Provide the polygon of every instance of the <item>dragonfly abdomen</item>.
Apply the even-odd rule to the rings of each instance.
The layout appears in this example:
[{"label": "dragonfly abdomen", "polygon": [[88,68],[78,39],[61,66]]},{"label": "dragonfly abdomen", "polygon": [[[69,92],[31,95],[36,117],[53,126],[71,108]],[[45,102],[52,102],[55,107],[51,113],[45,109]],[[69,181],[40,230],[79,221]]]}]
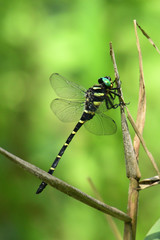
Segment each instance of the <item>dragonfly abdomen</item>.
[{"label": "dragonfly abdomen", "polygon": [[[60,160],[68,146],[71,141],[77,132],[85,122],[86,121],[84,115],[83,117],[84,113],[82,116],[82,117],[76,125],[72,132],[67,139],[64,145],[63,145],[56,158],[49,170],[48,173],[52,175]],[[36,193],[37,194],[42,192],[43,190],[47,185],[45,182],[42,182],[39,187]],[[89,113],[88,114],[89,116]]]}]

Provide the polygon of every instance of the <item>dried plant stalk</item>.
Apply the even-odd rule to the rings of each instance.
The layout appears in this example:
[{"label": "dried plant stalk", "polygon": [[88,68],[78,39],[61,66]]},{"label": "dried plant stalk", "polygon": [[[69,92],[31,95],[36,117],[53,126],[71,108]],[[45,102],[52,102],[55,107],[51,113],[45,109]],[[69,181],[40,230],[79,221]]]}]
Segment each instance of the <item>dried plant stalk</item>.
[{"label": "dried plant stalk", "polygon": [[[138,181],[141,175],[140,172],[137,162],[136,157],[132,143],[131,137],[129,133],[128,126],[124,110],[124,104],[120,104],[121,112],[121,120],[123,139],[125,156],[126,168],[127,177],[130,179],[129,189],[128,196],[128,211],[127,211],[132,220],[131,223],[125,223],[124,232],[124,239],[127,240],[134,240],[136,235],[136,225],[137,221],[138,205],[138,196],[139,196],[137,188],[138,188]],[[113,63],[115,74],[117,85],[118,86],[120,86],[119,76],[114,53],[111,42],[110,44],[110,53]],[[124,103],[123,98],[122,91],[123,90],[119,89],[120,98],[120,102]]]},{"label": "dried plant stalk", "polygon": [[[136,24],[136,20],[134,20],[134,25],[136,38],[137,46],[139,57],[139,68],[140,72],[139,87],[139,100],[138,105],[137,116],[136,125],[141,135],[142,135],[144,127],[145,122],[146,110],[146,101],[145,86],[143,70],[142,57],[139,40],[137,32]],[[135,151],[137,160],[139,155],[140,140],[137,135],[135,135],[133,144]]]},{"label": "dried plant stalk", "polygon": [[111,215],[121,220],[129,222],[131,221],[130,217],[126,214],[118,209],[117,209],[99,201],[100,200],[95,199],[76,188],[61,180],[51,175],[35,166],[12,154],[0,147],[0,153],[2,154],[12,161],[17,164],[24,169],[42,180],[51,186],[75,199],[84,203],[98,210]]}]

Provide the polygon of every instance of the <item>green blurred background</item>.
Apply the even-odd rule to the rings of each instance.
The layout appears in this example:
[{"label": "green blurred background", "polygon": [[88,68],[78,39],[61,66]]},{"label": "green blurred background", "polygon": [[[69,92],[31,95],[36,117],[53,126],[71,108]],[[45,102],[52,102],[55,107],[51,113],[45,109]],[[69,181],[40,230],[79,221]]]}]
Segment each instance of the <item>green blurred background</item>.
[{"label": "green blurred background", "polygon": [[[159,44],[160,4],[158,0],[149,1],[145,0],[137,1],[74,0],[45,0],[34,1],[28,0],[14,0],[12,1],[1,1],[0,14],[0,132],[0,145],[12,153],[47,171],[62,145],[74,127],[75,123],[67,124],[60,122],[52,113],[49,106],[52,99],[56,97],[49,83],[49,76],[54,72],[58,72],[69,79],[81,84],[87,88],[96,83],[98,78],[108,74],[114,79],[113,67],[109,55],[109,42],[112,41],[116,56],[117,63],[122,83],[124,97],[126,102],[130,102],[129,109],[135,119],[138,99],[139,73],[139,66],[133,22],[134,18],[142,26],[157,44]],[[87,206],[67,196],[48,186],[40,196],[35,194],[40,181],[17,166],[4,157],[0,156],[0,239],[10,240],[19,239],[30,240],[41,239],[50,240],[75,240],[85,239],[90,240],[115,239],[102,213]],[[55,173],[57,177],[93,196],[87,177],[91,178],[102,196],[105,202],[126,212],[128,188],[129,181],[126,177],[120,118],[120,110],[110,110],[111,115],[117,123],[118,129],[116,135],[99,137],[92,135],[83,128],[78,133],[63,157]],[[144,73],[146,83],[147,103],[146,125],[144,131],[144,137],[148,147],[157,160],[159,156],[159,145],[158,140],[160,132],[159,127],[160,112],[159,107],[160,71],[159,67],[160,57],[144,36],[138,30],[142,50]],[[159,203],[158,186],[140,193],[137,239],[143,239],[150,227],[160,217]],[[156,175],[145,153],[141,147],[140,152],[140,166],[143,179],[144,178]],[[115,220],[122,234],[123,234],[123,223],[118,220]],[[134,133],[130,125],[132,138]]]}]

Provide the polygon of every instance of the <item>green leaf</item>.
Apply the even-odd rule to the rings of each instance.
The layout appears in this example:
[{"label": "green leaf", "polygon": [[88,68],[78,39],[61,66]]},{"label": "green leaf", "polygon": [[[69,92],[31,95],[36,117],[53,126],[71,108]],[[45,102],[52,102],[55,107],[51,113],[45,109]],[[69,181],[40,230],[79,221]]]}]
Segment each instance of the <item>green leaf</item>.
[{"label": "green leaf", "polygon": [[160,218],[152,227],[149,231],[144,240],[160,240]]}]

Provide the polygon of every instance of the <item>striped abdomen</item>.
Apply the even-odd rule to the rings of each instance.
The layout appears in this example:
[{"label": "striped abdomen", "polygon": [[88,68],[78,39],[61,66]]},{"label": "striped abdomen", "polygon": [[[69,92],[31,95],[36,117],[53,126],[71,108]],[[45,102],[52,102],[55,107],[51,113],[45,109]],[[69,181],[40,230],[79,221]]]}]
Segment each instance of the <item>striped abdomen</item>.
[{"label": "striped abdomen", "polygon": [[[52,175],[60,160],[66,149],[71,141],[75,135],[76,133],[85,122],[85,120],[87,116],[89,121],[89,116],[87,115],[90,115],[90,114],[85,111],[84,112],[81,118],[77,124],[72,132],[67,139],[65,143],[59,152],[56,158],[48,172],[48,173]],[[47,184],[44,182],[42,182],[39,187],[36,193],[36,194],[41,193],[46,186]],[[91,119],[93,117],[91,114]]]},{"label": "striped abdomen", "polygon": [[[105,97],[105,92],[104,94],[103,90],[100,85],[96,85],[86,91],[86,96],[85,109],[81,117],[81,118],[75,127],[72,132],[67,139],[65,143],[59,152],[56,158],[48,172],[48,173],[52,175],[60,160],[69,144],[77,132],[83,124],[87,121],[92,119],[95,113],[95,112]],[[43,191],[47,184],[44,182],[42,182],[39,187],[36,193],[38,194],[39,193]]]}]

